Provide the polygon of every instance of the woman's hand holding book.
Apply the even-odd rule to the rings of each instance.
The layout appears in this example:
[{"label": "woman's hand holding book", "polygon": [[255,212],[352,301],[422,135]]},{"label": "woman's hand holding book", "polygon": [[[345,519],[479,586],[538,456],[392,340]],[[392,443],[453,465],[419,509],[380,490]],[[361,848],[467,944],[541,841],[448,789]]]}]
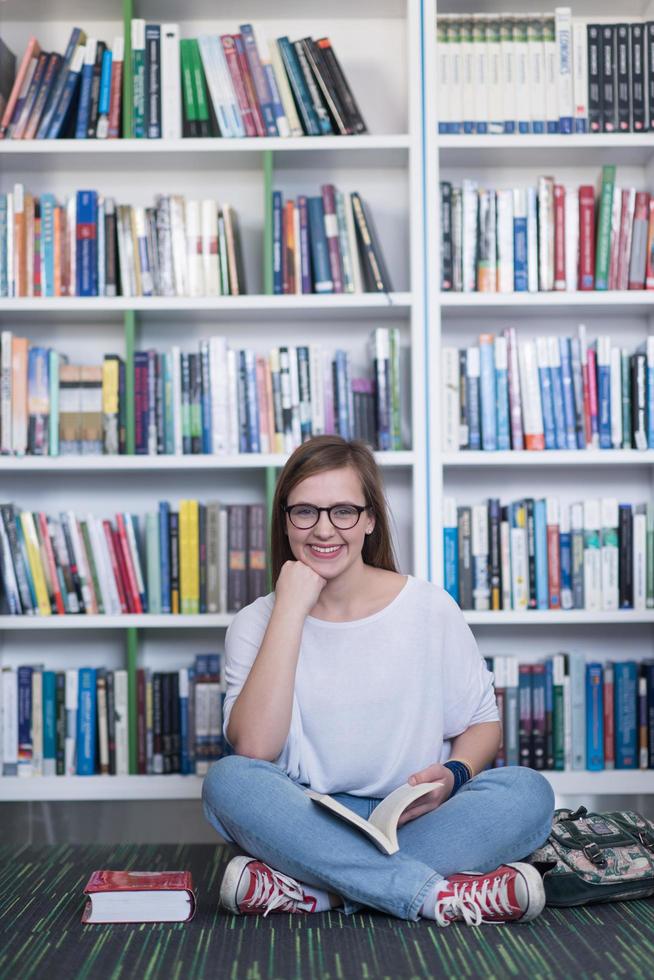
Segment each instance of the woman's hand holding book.
[{"label": "woman's hand holding book", "polygon": [[401,815],[398,822],[398,827],[424,814],[436,809],[449,798],[454,785],[454,776],[450,769],[446,768],[441,764],[432,764],[424,769],[409,776],[407,782],[411,785],[439,780],[443,780],[443,785],[433,790],[429,793],[410,804]]}]

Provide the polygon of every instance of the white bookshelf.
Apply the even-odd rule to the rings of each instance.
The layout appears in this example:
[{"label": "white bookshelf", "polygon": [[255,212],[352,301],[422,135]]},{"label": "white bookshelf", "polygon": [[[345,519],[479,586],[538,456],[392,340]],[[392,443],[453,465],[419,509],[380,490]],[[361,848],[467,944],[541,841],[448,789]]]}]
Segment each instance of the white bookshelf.
[{"label": "white bookshelf", "polygon": [[[515,327],[519,338],[575,333],[579,323],[585,323],[590,338],[607,332],[632,351],[654,328],[654,294],[643,291],[494,294],[440,292],[438,271],[428,280],[429,360],[428,431],[430,492],[430,565],[434,580],[442,583],[442,504],[445,494],[469,505],[497,495],[503,503],[520,497],[559,494],[565,503],[591,496],[613,496],[632,502],[650,499],[654,485],[654,451],[578,452],[443,452],[439,353],[442,346],[470,347],[482,332],[497,333],[507,326]],[[435,18],[437,13],[470,13],[541,12],[544,8],[533,0],[505,4],[495,0],[431,0],[424,11],[432,42],[426,48],[425,93],[428,122],[426,132],[428,241],[430,252],[429,269],[439,270],[439,180],[449,180],[457,186],[468,176],[486,187],[528,186],[540,174],[552,175],[563,184],[597,183],[603,163],[617,163],[619,185],[654,190],[654,136],[650,134],[530,135],[451,135],[438,133],[438,96],[436,86]],[[584,651],[588,660],[642,659],[654,652],[654,611],[464,611],[484,655],[513,654],[525,662],[566,649]],[[557,793],[585,803],[588,795],[653,793],[652,771],[614,771],[546,773]],[[601,21],[654,16],[652,0],[627,0],[618,13],[608,0],[573,2],[572,13]]]},{"label": "white bookshelf", "polygon": [[[161,4],[151,0],[134,0],[134,15],[154,22],[179,21],[182,37],[234,31],[241,22],[253,22],[260,45],[270,37],[330,36],[360,105],[370,134],[356,137],[220,140],[0,141],[0,189],[7,190],[18,180],[35,193],[50,191],[63,196],[80,187],[93,187],[123,203],[152,205],[155,193],[165,192],[230,201],[238,215],[248,295],[191,299],[145,298],[0,299],[0,325],[89,363],[100,363],[104,352],[124,353],[124,313],[136,312],[136,347],[166,349],[176,342],[193,351],[202,336],[225,334],[229,343],[263,352],[278,344],[313,341],[350,350],[354,377],[367,366],[367,337],[377,325],[399,326],[405,362],[403,404],[406,450],[378,454],[392,511],[394,537],[402,569],[428,576],[426,439],[425,434],[425,319],[420,20],[415,0],[339,0],[320,10],[294,0],[281,0],[272,11],[266,0],[227,1],[218,8],[209,0]],[[1,498],[54,514],[65,508],[112,516],[119,509],[142,515],[162,498],[174,502],[185,497],[247,503],[265,501],[269,469],[284,466],[284,456],[245,454],[235,456],[0,458]],[[316,193],[326,180],[345,191],[358,190],[371,208],[393,284],[390,294],[273,296],[263,294],[264,173],[271,153],[275,185],[285,196]],[[126,628],[139,628],[139,665],[161,671],[192,663],[195,653],[221,649],[231,616],[0,617],[0,664],[42,663],[54,670],[73,665],[124,667]],[[122,31],[123,4],[116,0],[62,0],[46,10],[38,0],[7,0],[3,5],[2,36],[20,59],[29,35],[35,33],[46,50],[64,50],[72,25],[82,26],[89,35],[109,40]],[[199,797],[199,778],[126,777],[0,779],[0,800],[177,799]]]}]

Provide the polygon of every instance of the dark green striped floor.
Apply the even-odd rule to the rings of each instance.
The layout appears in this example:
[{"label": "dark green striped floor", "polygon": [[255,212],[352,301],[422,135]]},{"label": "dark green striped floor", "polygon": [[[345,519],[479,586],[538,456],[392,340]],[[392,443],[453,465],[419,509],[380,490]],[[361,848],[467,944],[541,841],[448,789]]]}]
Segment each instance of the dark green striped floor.
[{"label": "dark green striped floor", "polygon": [[[304,916],[236,917],[217,911],[217,896],[224,866],[233,853],[226,848],[203,845],[178,846],[55,846],[0,847],[0,980],[83,978],[194,980],[217,977],[232,980],[353,980],[357,978],[391,978],[397,980],[437,977],[549,980],[553,978],[651,980],[654,976],[654,900],[609,904],[566,910],[548,909],[530,925],[471,928],[458,923],[442,930],[426,921],[410,923],[374,913],[346,917],[335,912]],[[198,913],[190,924],[158,925],[81,926],[82,890],[91,871],[101,868],[154,870],[190,869],[199,899]]]}]

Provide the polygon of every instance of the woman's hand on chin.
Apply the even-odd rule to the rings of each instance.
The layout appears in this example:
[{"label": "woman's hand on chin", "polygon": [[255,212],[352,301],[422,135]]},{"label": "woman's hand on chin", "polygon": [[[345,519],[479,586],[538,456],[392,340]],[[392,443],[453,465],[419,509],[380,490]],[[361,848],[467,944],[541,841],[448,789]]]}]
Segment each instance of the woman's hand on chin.
[{"label": "woman's hand on chin", "polygon": [[316,604],[323,588],[327,584],[327,580],[323,578],[308,565],[301,561],[288,560],[283,565],[275,586],[275,601],[284,605],[302,609],[305,615],[308,615]]}]

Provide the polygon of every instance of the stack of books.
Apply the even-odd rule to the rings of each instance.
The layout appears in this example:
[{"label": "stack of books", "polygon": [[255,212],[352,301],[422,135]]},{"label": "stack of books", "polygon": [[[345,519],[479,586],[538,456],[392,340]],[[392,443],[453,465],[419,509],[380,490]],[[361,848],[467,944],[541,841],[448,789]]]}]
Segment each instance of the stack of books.
[{"label": "stack of books", "polygon": [[485,503],[459,506],[453,497],[444,498],[443,536],[445,588],[464,610],[585,610],[589,612],[654,609],[654,503],[621,503],[615,498],[587,499],[570,505],[554,495],[539,499],[525,498],[503,505],[498,498],[490,498]]},{"label": "stack of books", "polygon": [[284,201],[281,192],[273,192],[273,290],[276,294],[390,292],[392,287],[379,241],[372,222],[372,217],[357,191],[347,196],[330,184],[321,187],[321,196],[307,197],[303,195],[294,200]]},{"label": "stack of books", "polygon": [[[201,340],[198,351],[185,353],[177,346],[162,354],[153,349],[134,352],[135,453],[153,455],[257,453],[289,453],[312,435],[337,433],[346,438],[359,438],[381,451],[401,450],[404,444],[401,428],[401,368],[399,327],[374,329],[368,341],[368,369],[364,377],[352,377],[351,355],[343,350],[330,351],[317,344],[273,348],[267,356],[229,347],[225,336]],[[0,451],[16,455],[113,455],[127,451],[127,369],[122,357],[107,353],[103,365],[74,365],[55,350],[29,345],[29,341],[4,330],[0,334]]]},{"label": "stack of books", "polygon": [[592,184],[571,187],[556,183],[553,177],[540,177],[537,187],[506,189],[480,188],[475,180],[464,180],[460,189],[441,181],[441,290],[448,291],[507,293],[520,292],[654,289],[654,198],[646,191],[616,186],[616,166],[607,164],[603,168],[598,204]]},{"label": "stack of books", "polygon": [[117,513],[113,521],[67,511],[54,518],[43,513],[21,510],[12,503],[0,504],[0,610],[2,614],[37,616],[64,615],[183,614],[225,613],[236,611],[267,592],[267,555],[266,514],[264,504],[224,504],[190,499],[180,501],[175,511],[168,502],[160,502],[158,509],[139,518],[129,513]]},{"label": "stack of books", "polygon": [[452,14],[437,17],[438,90],[439,133],[448,134],[547,134],[648,132],[654,128],[654,98],[651,45],[654,38],[654,22],[631,17],[628,22],[597,22],[595,18],[573,16],[571,7],[557,7],[553,13],[477,14]]},{"label": "stack of books", "polygon": [[617,660],[604,662],[586,662],[583,653],[556,653],[536,663],[525,663],[512,656],[485,657],[489,669],[494,673],[495,692],[503,730],[503,740],[493,766],[519,765],[551,771],[622,769],[654,769],[654,727],[651,711],[654,700],[654,660]]},{"label": "stack of books", "polygon": [[33,195],[18,183],[10,193],[0,195],[0,297],[117,296],[149,296],[186,297],[240,295],[246,291],[237,218],[232,205],[212,199],[195,200],[179,195],[158,195],[152,207],[124,205],[93,190],[79,190],[60,203],[54,194]]},{"label": "stack of books", "polygon": [[[157,24],[136,18],[131,21],[129,47],[122,35],[115,37],[111,46],[73,27],[65,53],[43,51],[35,35],[30,38],[17,71],[16,58],[4,42],[0,41],[0,94],[4,108],[0,120],[0,138],[13,139],[94,138],[103,139],[120,137],[177,139],[183,137],[284,137],[365,134],[366,124],[329,37],[291,41],[286,35],[267,42],[269,58],[262,57],[251,24],[241,24],[237,33],[181,39],[179,23]],[[131,131],[123,132],[123,58],[129,58],[132,82],[128,96],[131,110]]]},{"label": "stack of books", "polygon": [[137,763],[134,775],[205,774],[213,761],[232,751],[222,736],[222,654],[198,654],[192,666],[164,672],[144,668],[136,670],[136,714],[132,718],[128,699],[128,670],[84,667],[52,671],[40,665],[5,666],[0,672],[3,748],[2,775],[27,777],[48,776],[129,775],[130,739],[134,739]]},{"label": "stack of books", "polygon": [[577,337],[549,336],[517,341],[515,328],[506,328],[501,335],[481,334],[478,345],[465,348],[445,347],[442,351],[443,415],[443,443],[445,451],[472,450],[541,450],[628,449],[645,450],[654,446],[654,338],[650,338],[633,352],[604,335],[589,344],[585,326],[580,325]]}]

